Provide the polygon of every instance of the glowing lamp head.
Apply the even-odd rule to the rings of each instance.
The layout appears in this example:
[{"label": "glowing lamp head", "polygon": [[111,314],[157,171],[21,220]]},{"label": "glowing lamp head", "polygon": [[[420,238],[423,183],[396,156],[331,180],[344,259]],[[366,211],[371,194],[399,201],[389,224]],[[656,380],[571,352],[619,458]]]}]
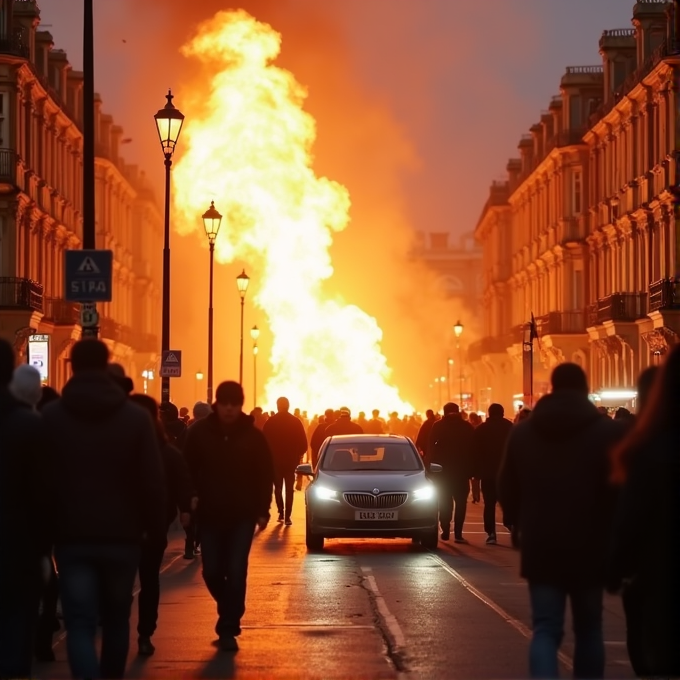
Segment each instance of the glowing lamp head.
[{"label": "glowing lamp head", "polygon": [[260,332],[259,328],[255,325],[251,330],[250,334],[253,341],[257,341],[259,337],[260,333]]},{"label": "glowing lamp head", "polygon": [[241,274],[237,278],[237,285],[240,296],[244,298],[248,288],[250,280],[250,277],[245,273],[244,269]]},{"label": "glowing lamp head", "polygon": [[454,332],[456,338],[460,338],[463,332],[463,326],[459,319],[454,326],[453,328]]},{"label": "glowing lamp head", "polygon": [[215,243],[221,224],[222,216],[216,209],[214,205],[214,201],[211,201],[210,207],[202,216],[205,232],[211,244]]},{"label": "glowing lamp head", "polygon": [[201,371],[198,371],[196,374],[196,380],[200,381],[203,379],[204,375]]},{"label": "glowing lamp head", "polygon": [[159,137],[164,155],[169,159],[174,154],[175,148],[181,132],[185,116],[172,104],[173,96],[169,89],[166,106],[159,110],[154,116]]}]

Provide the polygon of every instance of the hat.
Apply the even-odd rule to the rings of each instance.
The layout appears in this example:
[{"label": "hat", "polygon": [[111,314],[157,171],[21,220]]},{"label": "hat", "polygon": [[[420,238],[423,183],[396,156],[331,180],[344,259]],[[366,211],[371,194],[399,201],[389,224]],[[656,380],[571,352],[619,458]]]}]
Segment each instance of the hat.
[{"label": "hat", "polygon": [[42,396],[41,373],[34,367],[27,364],[23,364],[15,368],[11,382],[9,386],[10,391],[16,399],[34,408],[37,406]]},{"label": "hat", "polygon": [[194,405],[193,410],[193,416],[195,420],[199,420],[208,416],[212,412],[212,408],[208,403],[199,401]]},{"label": "hat", "polygon": [[243,405],[245,400],[242,386],[238,383],[234,381],[225,381],[218,386],[215,395],[215,401],[220,404]]}]

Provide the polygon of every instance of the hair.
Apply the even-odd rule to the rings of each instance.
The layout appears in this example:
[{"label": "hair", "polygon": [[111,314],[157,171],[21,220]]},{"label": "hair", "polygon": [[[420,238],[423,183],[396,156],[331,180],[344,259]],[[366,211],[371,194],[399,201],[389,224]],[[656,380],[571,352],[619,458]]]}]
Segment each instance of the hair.
[{"label": "hair", "polygon": [[86,371],[106,371],[110,356],[109,350],[106,344],[99,340],[93,339],[79,340],[72,348],[70,357],[72,370],[74,374]]},{"label": "hair", "polygon": [[427,409],[426,413],[426,417],[429,418],[435,417],[434,416],[434,411],[431,409]]},{"label": "hair", "polygon": [[501,404],[496,403],[492,403],[488,409],[488,413],[489,417],[498,417],[503,418],[505,413],[504,408]]},{"label": "hair", "polygon": [[4,339],[0,339],[0,386],[7,387],[10,383],[12,379],[15,367],[15,354],[12,345]]},{"label": "hair", "polygon": [[277,409],[281,412],[288,412],[290,408],[290,403],[287,397],[279,397],[277,400]]},{"label": "hair", "polygon": [[60,397],[59,393],[53,388],[49,386],[43,386],[42,389],[41,398],[37,405],[38,411],[42,411],[45,406],[50,403],[59,399]]},{"label": "hair", "polygon": [[232,404],[242,406],[246,400],[242,386],[238,382],[232,381],[224,381],[218,385],[215,395],[215,402],[223,404]]},{"label": "hair", "polygon": [[30,406],[35,409],[40,401],[42,395],[41,374],[36,368],[27,364],[22,364],[15,368],[9,388],[13,396],[19,401]]},{"label": "hair", "polygon": [[167,442],[167,437],[160,418],[159,405],[153,397],[145,394],[135,394],[130,396],[130,401],[136,404],[148,412],[153,422],[156,432],[157,438],[162,442]]},{"label": "hair", "polygon": [[460,413],[460,408],[458,404],[451,402],[449,402],[444,405],[443,410],[444,415],[456,414]]},{"label": "hair", "polygon": [[631,460],[636,453],[661,433],[680,430],[680,344],[676,344],[667,355],[665,361],[656,374],[648,396],[631,432],[612,452],[612,466],[611,481],[616,484],[622,484],[626,481]]},{"label": "hair", "polygon": [[589,391],[586,375],[584,371],[578,364],[567,362],[556,366],[551,375],[551,384],[553,392],[570,390],[579,392],[587,396]]},{"label": "hair", "polygon": [[[200,420],[206,417],[212,413],[212,409],[211,405],[206,402],[199,401],[193,406],[192,413],[194,420]],[[254,409],[254,413],[258,410],[256,409],[258,408]],[[261,414],[261,408],[260,411]]]}]

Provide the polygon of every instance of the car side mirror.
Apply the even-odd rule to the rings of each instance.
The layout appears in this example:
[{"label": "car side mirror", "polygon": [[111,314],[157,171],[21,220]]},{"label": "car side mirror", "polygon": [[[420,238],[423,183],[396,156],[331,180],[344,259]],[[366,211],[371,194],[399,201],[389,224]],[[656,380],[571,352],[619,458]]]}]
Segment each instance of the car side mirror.
[{"label": "car side mirror", "polygon": [[443,468],[440,464],[433,463],[429,463],[429,472],[434,473],[441,473]]},{"label": "car side mirror", "polygon": [[299,464],[296,469],[296,474],[310,476],[314,475],[313,469],[311,464]]}]

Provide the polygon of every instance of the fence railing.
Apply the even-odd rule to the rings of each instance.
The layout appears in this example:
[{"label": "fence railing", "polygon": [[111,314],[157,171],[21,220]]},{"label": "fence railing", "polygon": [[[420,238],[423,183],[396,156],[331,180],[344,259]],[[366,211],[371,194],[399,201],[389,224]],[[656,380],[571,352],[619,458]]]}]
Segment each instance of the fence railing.
[{"label": "fence railing", "polygon": [[44,294],[43,285],[29,279],[13,277],[0,277],[0,308],[9,309],[17,309],[34,310],[39,312],[43,312]]}]

